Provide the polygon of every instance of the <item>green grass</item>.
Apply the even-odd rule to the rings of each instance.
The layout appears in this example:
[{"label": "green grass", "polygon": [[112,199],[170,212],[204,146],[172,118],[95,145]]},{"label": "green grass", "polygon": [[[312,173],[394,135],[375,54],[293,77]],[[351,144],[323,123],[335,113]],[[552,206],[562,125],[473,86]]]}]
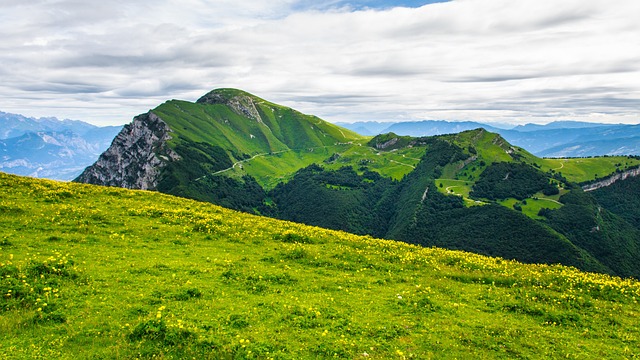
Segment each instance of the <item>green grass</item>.
[{"label": "green grass", "polygon": [[[541,193],[538,193],[533,196],[522,201],[512,198],[499,201],[500,204],[508,208],[513,209],[514,204],[521,205],[522,213],[533,219],[544,219],[537,214],[542,208],[555,209],[562,207],[562,205],[559,201],[560,194],[552,196],[546,196]],[[485,203],[471,199],[469,195],[472,189],[473,182],[463,180],[441,179],[434,180],[438,191],[444,194],[449,195],[462,196],[467,206],[481,205]],[[566,192],[562,189],[562,193]]]},{"label": "green grass", "polygon": [[[242,167],[238,166],[234,168],[235,174],[239,176],[246,173],[252,176],[266,189],[271,189],[281,182],[286,182],[300,169],[315,163],[319,164],[328,169],[336,170],[345,166],[350,166],[360,173],[363,166],[384,176],[398,180],[413,170],[425,151],[424,147],[409,148],[391,152],[380,152],[356,142],[355,143],[316,147],[302,150],[287,150],[269,154],[264,154],[242,163]],[[335,154],[339,155],[334,161],[325,162]]]},{"label": "green grass", "polygon": [[444,194],[448,194],[460,196],[468,198],[471,190],[472,183],[463,180],[441,179],[436,179],[436,185],[438,188],[438,190]]},{"label": "green grass", "polygon": [[250,121],[246,118],[237,114],[225,105],[210,105],[196,104],[184,101],[172,100],[161,105],[152,111],[170,125],[175,134],[170,142],[177,143],[182,138],[197,142],[205,142],[219,146],[225,149],[233,149],[239,153],[245,153],[251,155],[259,153],[281,151],[290,148],[270,132],[268,128],[255,121]]},{"label": "green grass", "polygon": [[560,266],[528,265],[461,252],[418,247],[248,215],[206,204],[155,193],[39,180],[0,174],[0,359],[145,358],[276,359],[357,358],[386,359],[425,358],[630,358],[640,356],[640,329],[637,325],[640,282],[587,273]]},{"label": "green grass", "polygon": [[[549,158],[545,159],[541,159],[537,162],[541,165],[543,171],[553,170],[560,173],[570,181],[578,183],[594,180],[599,177],[605,177],[615,172],[619,169],[624,170],[630,167],[640,165],[640,160],[635,158],[620,156],[610,156],[606,157],[584,158],[554,159]],[[617,163],[621,166],[616,166]]]},{"label": "green grass", "polygon": [[434,180],[438,191],[446,195],[459,196],[463,198],[464,202],[467,207],[472,206],[476,206],[486,204],[486,203],[482,201],[476,200],[470,198],[470,193],[472,189],[473,182],[468,180],[457,180],[442,178]]},{"label": "green grass", "polygon": [[540,193],[533,197],[525,199],[524,201],[520,201],[512,198],[501,201],[499,203],[504,206],[513,209],[514,204],[519,204],[522,210],[522,213],[533,219],[543,219],[543,217],[537,215],[542,208],[555,209],[562,207],[562,204],[558,202],[557,197],[545,197]]},{"label": "green grass", "polygon": [[380,151],[365,145],[360,145],[356,144],[343,152],[337,160],[330,164],[324,165],[329,169],[337,169],[343,166],[352,166],[357,172],[362,167],[377,172],[383,176],[398,180],[413,170],[425,152],[425,147],[418,146],[409,148],[404,148],[391,151]]},{"label": "green grass", "polygon": [[195,142],[203,142],[222,147],[238,160],[238,156],[243,154],[252,155],[290,150],[299,151],[310,148],[333,146],[337,143],[347,143],[364,139],[362,136],[324,121],[314,116],[306,115],[289,108],[271,103],[250,94],[234,89],[217,89],[216,92],[241,103],[250,103],[257,111],[259,118],[254,119],[238,113],[231,107],[224,104],[193,103],[179,100],[171,100],[157,107],[153,112],[170,125],[173,132],[170,143],[174,145],[183,139]]},{"label": "green grass", "polygon": [[314,163],[321,163],[335,152],[339,152],[350,146],[348,145],[337,145],[339,146],[321,147],[297,151],[288,151],[276,154],[258,157],[243,164],[243,171],[252,176],[266,189],[271,189],[279,183],[288,181],[293,175],[298,170]]}]

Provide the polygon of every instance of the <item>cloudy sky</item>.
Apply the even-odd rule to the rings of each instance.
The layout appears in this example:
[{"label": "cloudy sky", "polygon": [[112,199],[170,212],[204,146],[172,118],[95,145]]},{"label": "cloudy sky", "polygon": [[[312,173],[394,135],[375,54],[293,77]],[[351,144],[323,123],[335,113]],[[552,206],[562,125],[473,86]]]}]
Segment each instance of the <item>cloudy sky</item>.
[{"label": "cloudy sky", "polygon": [[531,122],[544,123],[559,119],[640,124],[640,0],[455,0],[451,1],[241,0],[0,0],[0,110],[34,117],[51,116],[84,120],[100,125],[121,124],[169,99],[195,100],[211,89],[223,87],[241,88],[259,96],[332,121],[393,121],[435,119],[522,123]]}]

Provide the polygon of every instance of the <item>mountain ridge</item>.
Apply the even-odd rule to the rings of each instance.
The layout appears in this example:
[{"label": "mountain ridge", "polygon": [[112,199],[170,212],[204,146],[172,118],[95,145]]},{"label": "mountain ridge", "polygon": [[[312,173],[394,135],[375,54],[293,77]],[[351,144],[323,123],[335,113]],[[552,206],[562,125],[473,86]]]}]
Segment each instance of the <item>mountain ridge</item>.
[{"label": "mountain ridge", "polygon": [[505,128],[479,122],[463,121],[424,120],[395,123],[387,123],[385,127],[371,125],[367,122],[343,123],[346,127],[366,132],[370,135],[392,132],[402,135],[417,136],[425,136],[455,133],[476,128],[484,128],[492,132],[499,133],[514,145],[525,148],[535,155],[543,157],[573,157],[615,155],[640,155],[640,126],[634,125],[594,123],[571,121],[555,121],[544,125],[534,124],[521,125],[511,128]]},{"label": "mountain ridge", "polygon": [[[97,163],[87,169],[76,181],[131,188],[143,188],[208,202],[247,212],[319,226],[402,241],[427,246],[439,246],[536,263],[564,263],[584,270],[640,277],[640,265],[633,258],[640,255],[640,230],[606,209],[594,215],[597,203],[590,194],[582,195],[578,183],[640,165],[640,159],[625,157],[586,159],[540,159],[522,148],[511,144],[501,135],[481,129],[428,137],[401,136],[392,133],[366,138],[312,116],[275,104],[237,89],[215,89],[193,103],[173,99],[138,117],[118,135],[118,139]],[[611,252],[605,253],[592,245],[598,240]],[[102,176],[91,177],[86,174],[102,171]]]}]

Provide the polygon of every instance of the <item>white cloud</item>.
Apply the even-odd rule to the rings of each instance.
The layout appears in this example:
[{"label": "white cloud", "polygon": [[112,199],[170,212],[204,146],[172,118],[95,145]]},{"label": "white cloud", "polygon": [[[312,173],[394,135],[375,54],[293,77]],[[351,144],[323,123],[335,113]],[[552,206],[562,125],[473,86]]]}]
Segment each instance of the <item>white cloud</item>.
[{"label": "white cloud", "polygon": [[557,119],[640,122],[640,44],[636,39],[640,29],[635,14],[640,14],[640,1],[567,0],[560,2],[532,0],[460,0],[417,7],[354,11],[341,7],[342,2],[276,1],[206,1],[202,0],[116,1],[45,0],[25,2],[3,0],[0,16],[0,32],[7,35],[0,44],[0,75],[0,110],[35,116],[53,115],[97,122],[122,123],[170,98],[193,100],[215,87],[237,87],[333,121],[421,119],[425,118],[521,122],[528,121],[545,122]]}]

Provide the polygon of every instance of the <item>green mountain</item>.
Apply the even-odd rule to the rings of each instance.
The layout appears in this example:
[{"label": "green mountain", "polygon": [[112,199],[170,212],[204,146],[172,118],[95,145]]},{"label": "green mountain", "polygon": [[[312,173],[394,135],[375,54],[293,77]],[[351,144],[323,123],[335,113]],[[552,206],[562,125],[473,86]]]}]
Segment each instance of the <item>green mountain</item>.
[{"label": "green mountain", "polygon": [[640,197],[637,195],[640,194],[640,177],[629,177],[607,186],[599,188],[591,193],[600,205],[624,219],[636,228],[640,230]]},{"label": "green mountain", "polygon": [[[459,249],[535,263],[562,263],[590,271],[613,273],[625,276],[638,276],[640,270],[633,259],[637,255],[638,231],[627,232],[626,240],[620,240],[616,230],[608,233],[606,242],[614,248],[616,241],[628,242],[622,258],[609,258],[586,242],[597,241],[598,233],[588,233],[585,240],[574,234],[575,227],[590,226],[590,221],[579,224],[562,223],[550,214],[564,214],[563,204],[543,194],[550,187],[560,193],[553,174],[545,173],[526,163],[537,159],[520,149],[512,149],[498,136],[480,130],[454,137],[436,137],[420,139],[413,144],[426,147],[425,154],[414,170],[399,181],[394,182],[369,171],[360,176],[350,168],[333,171],[314,166],[298,172],[292,180],[278,186],[270,193],[276,208],[270,216],[361,234],[366,234],[423,245]],[[523,202],[534,201],[533,196],[540,202],[546,201],[560,207],[556,210],[546,209],[547,218],[535,219],[500,203],[507,198],[516,198]],[[472,189],[467,198],[440,191],[444,188],[436,185],[445,181],[462,182]],[[473,145],[482,145],[488,135],[495,139],[478,151],[466,141],[470,135],[477,140]],[[505,161],[487,165],[485,159],[498,156]],[[446,171],[465,180],[442,179]],[[389,143],[389,139],[373,138],[372,144]],[[481,194],[478,200],[472,200],[473,194]],[[571,191],[582,192],[578,187]],[[561,183],[566,188],[571,184]],[[478,174],[474,185],[474,174]],[[563,193],[570,194],[564,187]],[[399,139],[395,146],[404,140]]]},{"label": "green mountain", "polygon": [[[536,358],[624,359],[640,357],[640,329],[637,325],[639,281],[587,273],[563,266],[527,265],[508,260],[360,236],[242,213],[209,204],[157,193],[34,179],[0,173],[0,358],[5,359],[119,359],[325,359]],[[365,186],[346,182],[334,186]],[[507,210],[505,206],[474,206]],[[342,179],[354,177],[342,169]],[[368,179],[377,181],[375,174],[368,174]]]},{"label": "green mountain", "polygon": [[465,250],[532,263],[566,264],[588,271],[640,277],[640,231],[626,219],[602,206],[591,194],[583,192],[578,184],[628,170],[640,164],[640,159],[631,157],[609,157],[585,159],[540,159],[521,148],[512,145],[499,135],[480,129],[449,135],[417,138],[390,133],[367,138],[321,120],[269,102],[239,90],[219,89],[208,93],[195,103],[172,100],[137,118],[121,132],[101,158],[76,180],[81,182],[138,189],[148,189],[212,203],[247,212],[329,228],[423,245]]},{"label": "green mountain", "polygon": [[[263,156],[285,156],[289,159],[296,154],[313,152],[324,155],[332,148],[361,139],[359,135],[326,122],[314,116],[305,115],[292,109],[274,104],[242,91],[233,89],[218,89],[207,94],[194,103],[175,100],[169,101],[145,114],[139,116],[120,133],[112,145],[99,160],[76,179],[80,182],[130,188],[148,189],[211,202],[234,208],[251,211],[262,203],[265,194],[252,177],[230,171],[236,168],[241,169],[244,162]],[[315,158],[302,156],[291,164],[296,170],[313,162]],[[230,176],[213,176],[223,172]]]}]

